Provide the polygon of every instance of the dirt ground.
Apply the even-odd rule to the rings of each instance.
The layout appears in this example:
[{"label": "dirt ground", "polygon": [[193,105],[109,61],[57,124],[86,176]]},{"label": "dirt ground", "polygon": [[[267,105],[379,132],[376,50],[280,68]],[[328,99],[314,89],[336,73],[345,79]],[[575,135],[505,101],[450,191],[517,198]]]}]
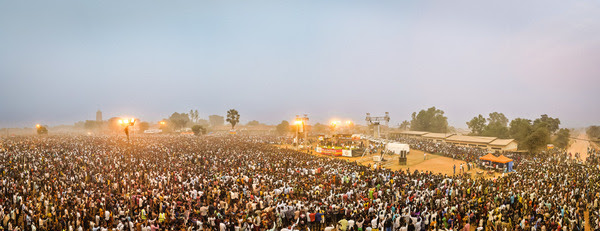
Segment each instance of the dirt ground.
[{"label": "dirt ground", "polygon": [[570,139],[573,141],[567,150],[574,155],[576,153],[580,153],[581,157],[581,159],[585,161],[587,157],[587,149],[590,145],[590,141],[587,141],[588,137],[585,131],[576,131],[578,134],[577,133],[575,137],[578,139]]},{"label": "dirt ground", "polygon": [[[396,170],[403,170],[410,169],[411,172],[415,170],[427,172],[425,171],[450,175],[451,177],[454,173],[454,166],[456,166],[456,173],[460,174],[460,164],[464,164],[464,171],[471,174],[472,177],[481,177],[490,178],[503,176],[501,173],[487,174],[484,170],[477,168],[467,171],[466,162],[461,160],[455,160],[451,158],[439,155],[435,155],[428,153],[425,160],[423,151],[415,150],[411,150],[407,157],[407,165],[399,165],[398,155],[384,155],[384,161],[378,162],[373,161],[373,156],[379,155],[381,154],[374,154],[362,157],[328,157],[342,159],[349,161],[355,161],[361,164],[374,167],[375,163],[387,169]],[[317,154],[313,152],[314,155],[324,156],[326,155]],[[290,146],[282,146],[288,148],[293,148]]]}]

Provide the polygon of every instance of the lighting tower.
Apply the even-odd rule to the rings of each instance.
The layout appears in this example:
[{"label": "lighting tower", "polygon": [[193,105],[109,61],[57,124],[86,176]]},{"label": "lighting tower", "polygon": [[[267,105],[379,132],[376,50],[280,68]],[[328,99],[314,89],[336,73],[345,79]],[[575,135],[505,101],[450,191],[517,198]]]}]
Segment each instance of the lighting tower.
[{"label": "lighting tower", "polygon": [[304,143],[307,139],[307,135],[306,126],[309,120],[307,114],[304,114],[302,118],[298,115],[296,115],[296,118],[294,123],[297,127],[296,132],[296,141],[298,145],[300,143],[299,136],[300,133],[303,133],[304,137]]},{"label": "lighting tower", "polygon": [[129,127],[133,127],[137,121],[137,119],[133,118],[129,119],[127,119],[119,120],[118,123],[125,127],[124,130],[125,133],[127,137],[127,140],[129,143],[130,139],[130,132]]},{"label": "lighting tower", "polygon": [[373,126],[374,136],[375,138],[379,138],[380,136],[380,126],[381,122],[385,122],[386,127],[390,121],[389,112],[385,112],[385,116],[377,117],[372,117],[370,113],[366,113],[366,120],[369,126]]}]

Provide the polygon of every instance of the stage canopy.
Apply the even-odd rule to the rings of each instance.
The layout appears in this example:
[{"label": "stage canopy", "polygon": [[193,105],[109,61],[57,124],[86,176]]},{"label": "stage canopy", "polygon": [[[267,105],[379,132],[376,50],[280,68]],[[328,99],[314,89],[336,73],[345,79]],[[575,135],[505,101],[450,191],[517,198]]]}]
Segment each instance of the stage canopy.
[{"label": "stage canopy", "polygon": [[505,164],[507,168],[508,173],[509,172],[513,171],[512,166],[513,168],[513,160],[503,155],[501,155],[497,157],[491,154],[492,153],[487,153],[489,154],[483,156],[479,158],[480,160],[489,161],[495,163]]},{"label": "stage canopy", "polygon": [[410,151],[410,148],[408,144],[396,143],[388,143],[386,146],[386,150],[387,150],[394,153],[395,154],[400,154],[401,152],[405,152],[407,155]]}]

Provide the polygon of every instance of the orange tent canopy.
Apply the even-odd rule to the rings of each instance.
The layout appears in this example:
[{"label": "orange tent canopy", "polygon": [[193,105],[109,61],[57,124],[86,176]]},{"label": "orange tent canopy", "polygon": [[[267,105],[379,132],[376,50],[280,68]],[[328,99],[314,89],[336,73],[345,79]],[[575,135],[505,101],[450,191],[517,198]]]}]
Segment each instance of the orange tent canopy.
[{"label": "orange tent canopy", "polygon": [[496,158],[493,154],[489,153],[479,158],[481,160],[492,161],[496,160]]},{"label": "orange tent canopy", "polygon": [[489,154],[483,156],[478,159],[482,160],[489,161],[497,163],[501,163],[505,164],[510,162],[513,161],[513,160],[503,155],[501,155],[497,157],[490,153],[487,153]]},{"label": "orange tent canopy", "polygon": [[497,157],[497,160],[493,162],[496,162],[505,164],[510,162],[513,161],[513,160],[503,155],[499,155],[501,156]]}]

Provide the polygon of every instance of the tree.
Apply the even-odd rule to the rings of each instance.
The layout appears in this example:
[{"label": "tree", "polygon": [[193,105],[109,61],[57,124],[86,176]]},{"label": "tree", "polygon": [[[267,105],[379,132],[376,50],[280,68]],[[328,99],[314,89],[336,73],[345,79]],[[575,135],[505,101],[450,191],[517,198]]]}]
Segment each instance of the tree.
[{"label": "tree", "polygon": [[176,130],[184,128],[190,120],[189,115],[185,113],[180,113],[174,112],[169,118],[169,124],[175,128]]},{"label": "tree", "polygon": [[140,130],[143,131],[148,130],[150,126],[148,122],[140,122],[139,125],[138,124]]},{"label": "tree", "polygon": [[86,120],[84,124],[84,128],[87,130],[94,130],[99,128],[99,123],[97,121],[93,120]]},{"label": "tree", "polygon": [[283,135],[287,134],[290,130],[290,125],[288,121],[283,120],[280,124],[276,126],[276,131],[279,135]]},{"label": "tree", "polygon": [[46,126],[44,126],[40,125],[39,127],[38,125],[36,130],[38,135],[41,135],[48,134],[48,131]]},{"label": "tree", "polygon": [[509,136],[509,130],[507,126],[509,121],[503,113],[493,112],[489,114],[488,123],[481,134],[485,136],[488,136],[502,138],[508,138]]},{"label": "tree", "polygon": [[190,121],[193,123],[197,123],[199,119],[199,115],[198,110],[190,110],[189,115]]},{"label": "tree", "polygon": [[194,110],[193,113],[193,121],[194,123],[198,123],[200,119],[199,117],[199,113],[198,110]]},{"label": "tree", "polygon": [[200,125],[193,125],[195,126],[191,126],[193,127],[191,128],[195,136],[196,135],[201,135],[206,134],[206,128]]},{"label": "tree", "polygon": [[317,123],[310,128],[312,128],[312,132],[317,134],[321,134],[326,133],[329,129],[330,128],[326,125],[319,123]]},{"label": "tree", "polygon": [[503,113],[495,112],[489,113],[489,118],[484,118],[481,114],[475,117],[466,123],[471,130],[471,135],[479,135],[495,137],[502,138],[509,138],[509,130],[507,126],[509,120],[506,117]]},{"label": "tree", "polygon": [[505,127],[507,126],[509,121],[506,116],[503,113],[493,112],[489,114],[489,116],[488,120],[489,124],[493,124],[496,123]]},{"label": "tree", "polygon": [[480,113],[479,115],[475,117],[468,122],[466,123],[471,131],[470,135],[481,135],[483,132],[486,126],[486,120]]},{"label": "tree", "polygon": [[587,134],[590,139],[596,139],[600,138],[600,126],[591,126],[587,128],[586,131]]},{"label": "tree", "polygon": [[237,110],[233,109],[229,109],[231,110],[227,111],[227,117],[226,121],[230,123],[232,128],[233,130],[235,126],[235,125],[239,123],[239,120],[240,116]]},{"label": "tree", "polygon": [[525,138],[524,142],[519,145],[521,145],[526,149],[530,151],[531,152],[535,152],[543,148],[548,144],[550,140],[549,131],[546,127],[539,127],[532,133]]},{"label": "tree", "polygon": [[503,126],[502,124],[498,123],[489,123],[485,128],[482,134],[484,136],[496,137],[501,138],[508,138],[509,136],[509,130],[507,126]]},{"label": "tree", "polygon": [[208,120],[202,119],[198,119],[196,123],[197,124],[202,126],[206,128],[210,125]]},{"label": "tree", "polygon": [[250,121],[246,124],[249,126],[257,126],[261,124],[256,120],[251,120],[253,121]]},{"label": "tree", "polygon": [[539,128],[540,127],[545,127],[550,133],[554,133],[555,132],[559,129],[560,121],[558,118],[554,118],[550,117],[546,114],[542,114],[540,118],[534,120],[533,125],[535,129]]},{"label": "tree", "polygon": [[220,126],[224,124],[224,118],[223,116],[215,115],[210,115],[209,118],[209,122],[212,127]]},{"label": "tree", "polygon": [[406,120],[405,120],[400,124],[399,128],[402,130],[409,130],[410,128],[410,122]]},{"label": "tree", "polygon": [[515,118],[510,122],[510,126],[509,133],[510,137],[514,139],[519,143],[520,143],[524,142],[527,137],[533,132],[533,128],[530,120],[522,118]]},{"label": "tree", "polygon": [[441,132],[447,132],[448,126],[447,117],[444,116],[444,111],[434,108],[436,107],[431,107],[430,109],[424,110],[419,111],[419,113],[413,112],[411,121],[410,126],[411,130],[416,131]]},{"label": "tree", "polygon": [[568,147],[569,145],[570,136],[570,132],[569,129],[563,128],[561,129],[559,129],[557,133],[553,143],[558,147],[564,149]]}]

